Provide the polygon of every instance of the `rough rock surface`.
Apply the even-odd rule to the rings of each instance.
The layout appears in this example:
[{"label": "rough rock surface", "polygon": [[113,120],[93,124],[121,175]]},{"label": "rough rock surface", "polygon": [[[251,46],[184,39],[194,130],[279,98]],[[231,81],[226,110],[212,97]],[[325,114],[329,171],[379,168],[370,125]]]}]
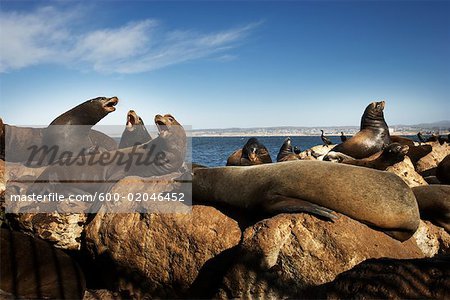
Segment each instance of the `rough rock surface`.
[{"label": "rough rock surface", "polygon": [[417,163],[416,169],[418,173],[422,173],[430,170],[437,167],[437,166],[445,157],[446,156],[450,154],[450,145],[446,143],[442,145],[439,144],[439,142],[432,142],[428,143],[432,146],[432,152],[427,155],[419,160]]},{"label": "rough rock surface", "polygon": [[[283,214],[262,221],[247,229],[244,233],[240,258],[228,271],[216,296],[222,298],[238,297],[277,298],[290,297],[309,287],[332,281],[337,275],[351,268],[365,259],[386,257],[395,258],[423,258],[437,253],[438,237],[424,229],[417,233],[414,237],[403,243],[393,239],[381,232],[372,229],[356,221],[341,215],[339,219],[334,223],[321,220],[306,214]],[[417,240],[421,243],[419,248]],[[426,245],[432,245],[428,249]]]},{"label": "rough rock surface", "polygon": [[352,269],[341,274],[332,282],[312,289],[300,297],[304,298],[337,299],[450,299],[450,257],[435,257],[435,258],[415,259],[372,259],[364,261]]},{"label": "rough rock surface", "polygon": [[155,297],[180,297],[186,294],[203,267],[213,258],[226,250],[236,246],[241,238],[241,231],[236,221],[227,217],[214,208],[205,206],[194,206],[191,213],[153,214],[98,214],[86,228],[87,249],[96,258],[103,259],[104,264],[100,267],[107,272],[113,265],[118,278],[112,278],[113,285],[118,291],[131,297],[142,297],[148,295]]},{"label": "rough rock surface", "polygon": [[400,177],[410,187],[412,187],[424,185],[428,185],[428,184],[416,171],[409,157],[405,157],[403,161],[393,165],[387,168],[386,171],[393,173]]},{"label": "rough rock surface", "polygon": [[112,292],[104,289],[99,289],[101,290],[86,290],[84,295],[83,300],[119,300],[124,299],[120,294],[116,292]]},{"label": "rough rock surface", "polygon": [[56,213],[33,213],[15,214],[11,216],[20,229],[20,230],[28,233],[54,244],[55,247],[70,250],[79,250],[81,247],[81,237],[87,218],[87,214],[61,214],[54,212]]}]

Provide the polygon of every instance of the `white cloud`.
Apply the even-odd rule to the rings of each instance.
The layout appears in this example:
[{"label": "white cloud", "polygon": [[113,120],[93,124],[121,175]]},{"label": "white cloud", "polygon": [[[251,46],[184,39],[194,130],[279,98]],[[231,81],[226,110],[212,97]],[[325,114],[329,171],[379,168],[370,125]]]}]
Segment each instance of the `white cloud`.
[{"label": "white cloud", "polygon": [[120,27],[95,29],[83,32],[75,32],[75,22],[81,22],[86,15],[75,9],[68,11],[58,10],[51,7],[45,7],[29,13],[5,12],[0,12],[0,72],[6,72],[20,69],[39,64],[61,64],[84,69],[107,73],[136,73],[150,71],[172,65],[203,58],[216,56],[217,60],[221,61],[220,57],[228,57],[226,51],[239,45],[260,23],[255,23],[218,32],[203,33],[182,30],[166,31],[158,21],[149,19],[136,22],[131,22]]}]

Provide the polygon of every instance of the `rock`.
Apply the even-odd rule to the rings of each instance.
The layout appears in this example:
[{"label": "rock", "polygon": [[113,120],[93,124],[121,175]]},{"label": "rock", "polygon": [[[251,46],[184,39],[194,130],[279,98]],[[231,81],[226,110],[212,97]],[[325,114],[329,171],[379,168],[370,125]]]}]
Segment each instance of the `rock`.
[{"label": "rock", "polygon": [[409,187],[412,187],[424,185],[428,185],[428,184],[416,171],[409,157],[406,156],[403,161],[393,165],[387,168],[386,171],[396,174],[398,176],[407,183]]},{"label": "rock", "polygon": [[61,214],[54,212],[56,213],[35,213],[11,214],[12,221],[17,224],[20,230],[26,233],[30,233],[35,236],[52,243],[55,247],[68,250],[79,250],[81,247],[81,237],[87,218],[87,214]]},{"label": "rock", "polygon": [[446,143],[442,145],[439,144],[439,142],[432,142],[428,143],[432,146],[432,152],[427,155],[419,160],[417,163],[416,169],[418,173],[423,173],[437,167],[437,166],[446,156],[450,154],[450,145]]},{"label": "rock", "polygon": [[334,147],[337,145],[322,146],[324,145],[317,145],[300,153],[299,155],[302,160],[322,160],[325,155]]},{"label": "rock", "polygon": [[437,237],[423,229],[414,237],[403,243],[393,239],[381,232],[372,229],[343,215],[334,223],[321,220],[313,216],[305,214],[283,214],[261,221],[245,230],[239,259],[228,271],[219,290],[215,296],[221,298],[277,298],[294,297],[306,288],[332,281],[336,276],[368,258],[379,258],[383,257],[398,258],[421,258],[435,254],[439,243]]},{"label": "rock", "polygon": [[374,259],[366,260],[350,270],[341,274],[332,282],[311,289],[299,297],[302,298],[339,299],[450,299],[450,257],[435,257],[435,258],[417,259]]},{"label": "rock", "polygon": [[241,239],[241,232],[237,222],[229,218],[214,208],[206,206],[192,206],[192,213],[150,214],[98,214],[86,228],[87,249],[92,256],[98,260],[103,259],[103,263],[100,267],[104,272],[102,276],[106,277],[111,274],[110,267],[114,266],[117,277],[110,279],[109,288],[115,288],[122,293],[126,293],[131,297],[142,297],[146,296],[168,298],[184,297],[188,292],[191,286],[202,271],[206,268],[205,264],[211,264],[214,259],[228,249],[235,247]]}]

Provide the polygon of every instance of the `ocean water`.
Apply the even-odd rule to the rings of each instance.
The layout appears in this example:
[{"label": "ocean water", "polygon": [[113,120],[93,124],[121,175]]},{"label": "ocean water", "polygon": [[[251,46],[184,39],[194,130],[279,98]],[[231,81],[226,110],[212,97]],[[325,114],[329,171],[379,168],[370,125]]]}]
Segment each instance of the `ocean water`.
[{"label": "ocean water", "polygon": [[[250,137],[192,137],[192,160],[193,162],[211,167],[216,166],[225,166],[228,156],[236,150],[242,148],[243,146]],[[256,138],[269,150],[272,160],[276,161],[277,154],[286,137],[280,136],[262,136]],[[300,147],[302,151],[317,145],[321,145],[322,143],[320,136],[291,136],[292,145]],[[332,142],[337,144],[341,142],[339,136],[327,136]],[[418,137],[414,136],[406,136],[416,141]]]}]

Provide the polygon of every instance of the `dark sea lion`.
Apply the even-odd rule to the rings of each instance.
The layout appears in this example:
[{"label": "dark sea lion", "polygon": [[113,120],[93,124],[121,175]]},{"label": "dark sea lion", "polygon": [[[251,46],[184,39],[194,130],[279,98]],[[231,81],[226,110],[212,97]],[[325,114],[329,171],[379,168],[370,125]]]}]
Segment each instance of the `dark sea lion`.
[{"label": "dark sea lion", "polygon": [[413,187],[412,190],[416,198],[419,208],[421,218],[428,220],[443,228],[450,233],[450,185],[428,185],[426,186],[421,186]]},{"label": "dark sea lion", "polygon": [[[43,144],[49,147],[58,146],[58,151],[62,152],[67,151],[77,154],[84,150],[86,152],[95,147],[95,143],[93,143],[89,136],[92,127],[107,115],[116,110],[115,106],[120,100],[116,97],[99,97],[86,101],[64,113],[51,122],[49,126],[45,129],[43,137]],[[46,161],[51,163],[53,161]]]},{"label": "dark sea lion", "polygon": [[293,148],[294,153],[298,155],[299,154],[302,152],[300,148],[298,146],[294,146],[294,150]]},{"label": "dark sea lion", "polygon": [[269,152],[265,146],[259,142],[257,138],[251,137],[246,143],[242,149],[237,150],[230,155],[227,161],[227,166],[245,166],[261,164],[272,163],[272,160],[270,156]]},{"label": "dark sea lion", "polygon": [[443,184],[450,184],[450,155],[447,155],[438,165],[436,169],[436,176],[439,181]]},{"label": "dark sea lion", "polygon": [[84,276],[76,262],[61,250],[57,249],[47,242],[41,240],[21,233],[1,228],[1,271],[0,276],[1,290],[11,295],[15,299],[19,298],[24,299],[83,299],[86,286]]},{"label": "dark sea lion", "polygon": [[[361,159],[355,159],[337,152],[333,153],[336,155],[334,158],[343,163],[346,164],[364,167],[380,170],[385,170],[389,167],[399,162],[403,161],[408,152],[409,148],[407,145],[402,145],[398,143],[392,143],[383,150],[367,158]],[[334,155],[332,153],[327,154],[330,156]]]},{"label": "dark sea lion", "polygon": [[144,122],[141,117],[138,116],[134,110],[130,110],[127,114],[127,118],[126,127],[122,134],[121,139],[119,144],[119,148],[125,148],[145,143],[152,139],[145,126]]},{"label": "dark sea lion", "polygon": [[321,139],[323,143],[323,146],[327,146],[327,147],[332,144],[331,140],[325,136],[324,137],[324,132],[325,131],[321,130]]},{"label": "dark sea lion", "polygon": [[407,145],[409,148],[407,155],[411,160],[411,161],[415,166],[419,160],[423,157],[430,153],[432,149],[431,145],[420,145],[416,146],[413,140],[411,139],[400,136],[391,136],[391,139],[392,143],[399,143],[402,145]]},{"label": "dark sea lion", "polygon": [[277,156],[277,162],[289,161],[294,160],[299,160],[300,158],[298,155],[293,152],[293,149],[290,137],[286,138],[282,146],[281,147]]},{"label": "dark sea lion", "polygon": [[323,216],[329,218],[333,218],[332,210],[336,211],[381,230],[401,241],[408,239],[417,230],[419,223],[419,213],[416,200],[411,190],[402,179],[392,173],[342,164],[336,164],[319,161],[299,161],[252,166],[247,168],[231,167],[201,168],[194,170],[193,185],[193,200],[208,203],[222,203],[246,210],[263,212],[271,214],[283,213],[306,212]]},{"label": "dark sea lion", "polygon": [[391,143],[388,126],[385,121],[383,112],[385,105],[385,101],[373,102],[367,106],[361,119],[360,131],[346,141],[334,147],[331,151],[343,153],[357,159],[366,158],[378,152]]},{"label": "dark sea lion", "polygon": [[[52,193],[59,193],[64,195],[86,193],[107,192],[119,180],[127,176],[133,176],[148,177],[165,175],[179,170],[183,165],[186,153],[186,134],[183,128],[172,115],[167,114],[163,116],[155,115],[155,122],[159,131],[159,137],[143,144],[132,147],[83,156],[57,162],[46,168],[33,185],[28,189],[27,194],[37,194],[44,195]],[[74,185],[60,184],[68,181]],[[78,185],[76,183],[88,183]]]}]

